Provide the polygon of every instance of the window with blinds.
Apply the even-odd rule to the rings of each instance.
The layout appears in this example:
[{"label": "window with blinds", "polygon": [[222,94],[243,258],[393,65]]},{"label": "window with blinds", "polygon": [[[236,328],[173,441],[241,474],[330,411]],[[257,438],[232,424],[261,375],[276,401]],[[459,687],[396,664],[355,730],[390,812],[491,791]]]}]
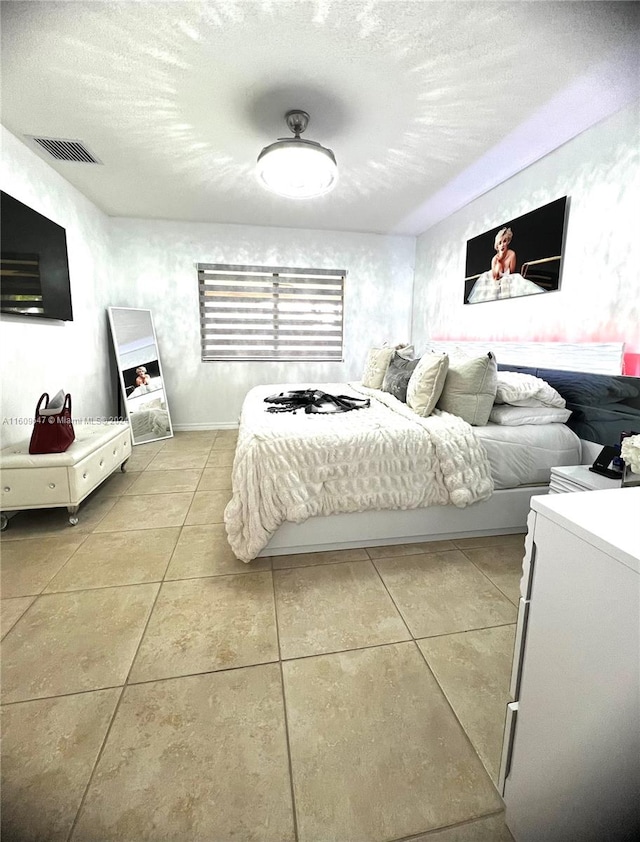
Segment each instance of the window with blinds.
[{"label": "window with blinds", "polygon": [[341,361],[343,357],[343,316],[345,271],[215,264],[198,264],[202,360],[256,360]]}]

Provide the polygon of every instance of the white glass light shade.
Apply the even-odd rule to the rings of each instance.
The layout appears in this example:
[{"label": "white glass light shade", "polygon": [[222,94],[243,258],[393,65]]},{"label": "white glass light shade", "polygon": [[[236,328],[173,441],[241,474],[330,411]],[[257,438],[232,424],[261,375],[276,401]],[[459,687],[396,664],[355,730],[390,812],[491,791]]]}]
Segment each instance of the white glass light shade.
[{"label": "white glass light shade", "polygon": [[259,181],[266,188],[280,195],[292,198],[309,198],[322,195],[330,191],[335,186],[338,176],[337,165],[332,151],[315,142],[296,138],[279,140],[263,149],[258,158],[256,170]]}]

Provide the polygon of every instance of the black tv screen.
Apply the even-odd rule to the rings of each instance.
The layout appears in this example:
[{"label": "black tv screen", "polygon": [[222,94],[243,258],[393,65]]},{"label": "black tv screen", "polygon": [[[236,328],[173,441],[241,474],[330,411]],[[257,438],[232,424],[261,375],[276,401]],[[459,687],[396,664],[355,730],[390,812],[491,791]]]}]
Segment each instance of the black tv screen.
[{"label": "black tv screen", "polygon": [[65,229],[4,192],[0,192],[1,229],[0,234],[0,311],[6,313],[69,321],[73,321],[66,235]]}]

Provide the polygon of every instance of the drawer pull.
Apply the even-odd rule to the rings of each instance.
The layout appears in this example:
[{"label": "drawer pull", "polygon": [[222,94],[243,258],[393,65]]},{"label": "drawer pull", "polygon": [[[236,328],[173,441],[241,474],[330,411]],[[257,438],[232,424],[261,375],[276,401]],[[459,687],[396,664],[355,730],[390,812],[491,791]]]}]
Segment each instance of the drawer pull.
[{"label": "drawer pull", "polygon": [[11,491],[11,488],[9,486],[5,486],[3,490],[7,493]]},{"label": "drawer pull", "polygon": [[88,475],[87,472],[84,472],[83,475],[83,479],[86,479]]},{"label": "drawer pull", "polygon": [[104,459],[101,459],[99,465],[101,468],[104,464]]},{"label": "drawer pull", "polygon": [[530,605],[530,601],[522,598],[519,601],[514,648],[512,671],[510,687],[510,692],[512,699],[518,699],[520,692],[520,684],[522,675],[524,659],[526,634]]},{"label": "drawer pull", "polygon": [[56,486],[55,483],[49,483],[49,488],[51,489],[55,489]]},{"label": "drawer pull", "polygon": [[510,771],[512,755],[514,746],[514,739],[517,717],[519,706],[519,702],[512,702],[507,705],[504,733],[498,784],[498,790],[504,798],[505,793],[506,781]]},{"label": "drawer pull", "polygon": [[117,451],[117,449],[114,449],[113,451],[113,455],[116,455]]}]

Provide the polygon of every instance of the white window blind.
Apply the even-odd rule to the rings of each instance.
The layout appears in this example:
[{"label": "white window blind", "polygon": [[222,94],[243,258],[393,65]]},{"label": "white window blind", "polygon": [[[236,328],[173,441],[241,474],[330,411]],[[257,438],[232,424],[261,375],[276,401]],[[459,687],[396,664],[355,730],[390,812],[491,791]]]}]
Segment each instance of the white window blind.
[{"label": "white window blind", "polygon": [[217,264],[198,264],[202,351],[202,360],[343,360],[343,308],[346,271]]}]

